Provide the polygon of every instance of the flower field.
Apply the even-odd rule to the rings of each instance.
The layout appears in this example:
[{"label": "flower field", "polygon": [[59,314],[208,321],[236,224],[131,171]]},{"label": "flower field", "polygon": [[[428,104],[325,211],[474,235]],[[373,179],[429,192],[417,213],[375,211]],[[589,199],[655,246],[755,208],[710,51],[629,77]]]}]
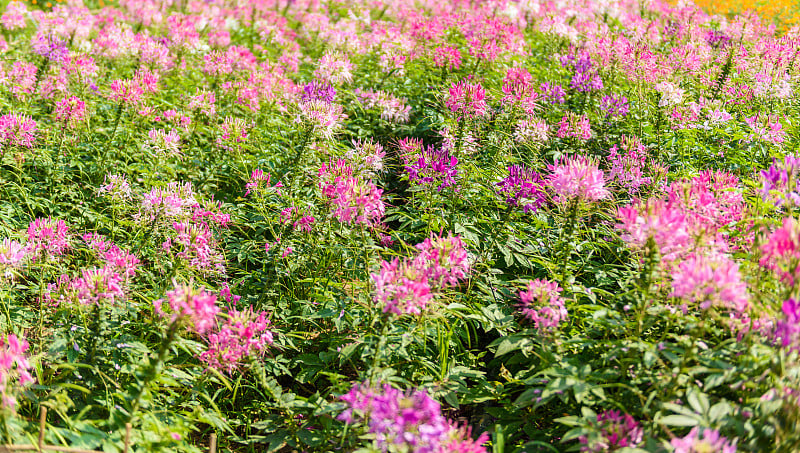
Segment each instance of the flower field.
[{"label": "flower field", "polygon": [[202,452],[214,433],[223,452],[677,452],[800,452],[800,96],[800,27],[784,16],[781,27],[754,13],[720,16],[689,2],[640,1],[294,0],[121,0],[115,3],[72,1],[46,5],[3,1],[0,28],[0,444],[35,444],[41,408],[48,409],[46,444],[111,452],[123,452],[125,427],[130,424],[130,452]]}]

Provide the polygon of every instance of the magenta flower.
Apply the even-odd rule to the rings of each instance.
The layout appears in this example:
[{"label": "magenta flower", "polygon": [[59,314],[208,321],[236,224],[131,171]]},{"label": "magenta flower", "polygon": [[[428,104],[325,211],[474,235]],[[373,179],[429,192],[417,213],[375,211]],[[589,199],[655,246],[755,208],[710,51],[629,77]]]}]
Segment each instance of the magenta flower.
[{"label": "magenta flower", "polygon": [[[321,180],[320,185],[323,196],[327,198],[331,206],[333,215],[342,223],[357,224],[368,226],[373,226],[381,222],[385,212],[385,205],[381,198],[383,191],[375,186],[372,182],[363,180],[359,178],[342,175],[336,176],[331,180],[332,173],[328,173],[329,167],[324,166],[320,171]],[[348,166],[346,171],[352,173],[352,169]]]},{"label": "magenta flower", "polygon": [[405,164],[405,168],[409,175],[410,180],[418,185],[429,186],[436,185],[439,192],[448,187],[456,185],[456,178],[458,175],[458,159],[447,150],[443,148],[437,148],[430,146],[422,149],[417,158]]},{"label": "magenta flower", "polygon": [[582,156],[577,156],[570,158],[564,157],[554,165],[550,166],[551,173],[547,179],[547,184],[556,196],[558,201],[574,200],[595,201],[607,198],[610,194],[605,187],[605,181],[603,171],[599,170],[596,162]]},{"label": "magenta flower", "polygon": [[96,268],[82,271],[81,276],[71,281],[70,288],[75,300],[82,305],[112,305],[117,301],[125,298],[125,293],[123,289],[123,277],[111,267],[107,266],[102,268]]},{"label": "magenta flower", "polygon": [[221,132],[220,137],[217,138],[217,143],[224,149],[231,150],[243,143],[248,139],[248,134],[253,125],[240,118],[236,118],[228,116],[224,120],[223,124],[221,126]]},{"label": "magenta flower", "polygon": [[85,117],[85,103],[80,98],[73,96],[69,97],[66,97],[56,103],[55,112],[55,118],[65,126],[74,127],[78,125]]},{"label": "magenta flower", "polygon": [[597,437],[592,438],[585,436],[578,437],[582,445],[580,451],[583,452],[609,452],[618,450],[627,447],[635,447],[642,443],[644,431],[631,415],[622,413],[615,410],[609,410],[597,415],[596,419]]},{"label": "magenta flower", "polygon": [[783,318],[777,321],[774,334],[775,340],[779,341],[782,347],[794,350],[800,350],[800,303],[795,299],[789,299],[783,302],[782,307]]},{"label": "magenta flower", "polygon": [[8,114],[0,116],[0,145],[7,145],[21,147],[32,148],[37,136],[38,131],[36,122],[28,116],[15,114]]},{"label": "magenta flower", "polygon": [[539,174],[521,165],[512,165],[508,167],[509,175],[500,182],[496,184],[498,194],[505,197],[507,205],[515,207],[523,206],[523,213],[534,212],[546,202],[545,183]]},{"label": "magenta flower", "polygon": [[782,226],[770,234],[766,241],[761,247],[762,257],[760,261],[761,265],[774,271],[785,281],[792,285],[796,282],[797,275],[800,275],[800,223],[795,219],[791,217],[786,217],[783,221]]},{"label": "magenta flower", "polygon": [[486,453],[482,446],[489,438],[484,434],[474,441],[470,438],[468,429],[459,428],[442,415],[440,405],[423,390],[411,390],[403,392],[386,384],[376,389],[364,384],[355,384],[348,393],[339,397],[348,407],[338,415],[337,419],[350,424],[363,424],[375,438],[376,448],[383,452],[394,451],[412,451],[416,453],[440,453],[447,452]]},{"label": "magenta flower", "polygon": [[299,112],[294,122],[304,124],[319,135],[326,139],[332,139],[336,132],[342,125],[343,120],[347,118],[347,115],[343,113],[343,108],[340,104],[331,103],[321,100],[311,100],[298,103]]},{"label": "magenta flower", "polygon": [[208,349],[200,354],[199,358],[209,366],[231,375],[240,367],[246,358],[261,355],[265,352],[267,347],[273,343],[273,334],[268,329],[270,324],[266,312],[254,313],[251,307],[246,310],[240,311],[230,309],[222,325],[219,329],[207,335]]},{"label": "magenta flower", "polygon": [[563,291],[558,284],[551,281],[537,279],[528,282],[527,289],[520,292],[520,297],[521,301],[520,306],[522,314],[530,321],[534,324],[534,328],[538,330],[541,334],[548,334],[558,329],[559,324],[568,318],[568,313],[565,307],[565,300],[558,294]]},{"label": "magenta flower", "polygon": [[35,259],[38,255],[43,254],[46,256],[57,256],[61,255],[70,247],[69,243],[68,228],[65,221],[49,218],[38,218],[30,223],[27,231],[28,245],[32,259]]},{"label": "magenta flower", "polygon": [[383,313],[419,315],[428,308],[434,297],[430,284],[424,272],[412,263],[396,258],[390,262],[382,261],[379,272],[371,274],[371,278],[376,288],[374,299],[378,304],[383,306]]},{"label": "magenta flower", "polygon": [[720,435],[719,431],[708,428],[703,428],[702,431],[698,427],[694,427],[685,437],[672,439],[670,444],[674,449],[674,453],[703,453],[707,452],[726,453],[736,453],[736,439],[732,442]]},{"label": "magenta flower", "polygon": [[192,281],[187,284],[179,284],[173,279],[174,289],[166,293],[169,307],[169,313],[163,310],[163,299],[154,301],[155,311],[163,318],[169,317],[172,324],[185,325],[188,329],[201,335],[211,330],[216,324],[216,316],[219,312],[219,308],[216,304],[217,296],[203,289],[194,288]]},{"label": "magenta flower", "polygon": [[488,111],[488,106],[485,99],[486,95],[484,89],[480,83],[471,84],[464,81],[453,83],[449,90],[445,102],[446,106],[461,119],[468,119],[485,116]]},{"label": "magenta flower", "polygon": [[23,387],[35,382],[35,378],[30,373],[32,366],[25,355],[29,345],[25,339],[12,334],[0,338],[0,395],[2,395],[2,407],[7,409],[14,410],[16,403],[15,393],[18,388]]},{"label": "magenta flower", "polygon": [[457,48],[449,46],[439,46],[433,50],[432,58],[435,67],[441,67],[452,70],[453,69],[459,69],[462,61],[460,52]]}]

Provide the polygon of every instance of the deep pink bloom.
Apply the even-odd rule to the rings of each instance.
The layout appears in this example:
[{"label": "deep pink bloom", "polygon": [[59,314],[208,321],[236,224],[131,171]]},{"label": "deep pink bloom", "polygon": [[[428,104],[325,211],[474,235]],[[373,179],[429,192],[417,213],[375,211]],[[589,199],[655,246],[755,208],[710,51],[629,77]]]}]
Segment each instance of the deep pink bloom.
[{"label": "deep pink bloom", "polygon": [[376,447],[382,452],[393,451],[412,451],[416,453],[447,453],[451,452],[474,453],[486,453],[482,446],[489,438],[483,434],[474,442],[470,436],[470,430],[461,428],[448,420],[442,415],[440,405],[423,390],[410,390],[405,393],[386,384],[376,389],[365,384],[355,384],[348,393],[339,397],[349,406],[336,418],[349,424],[364,424],[370,434],[375,436]]},{"label": "deep pink bloom", "polygon": [[273,343],[273,335],[269,328],[269,323],[266,312],[254,312],[251,307],[246,310],[240,311],[231,308],[219,329],[207,335],[208,349],[200,354],[200,359],[212,367],[231,375],[239,368],[247,357],[262,355],[268,346]]},{"label": "deep pink bloom", "polygon": [[609,410],[597,415],[596,421],[597,437],[580,436],[579,440],[582,445],[580,451],[583,452],[606,452],[615,451],[627,447],[635,447],[641,444],[644,432],[642,428],[631,415],[622,413],[615,410]]},{"label": "deep pink bloom", "polygon": [[468,277],[471,268],[466,248],[460,236],[453,236],[450,232],[446,237],[432,233],[429,237],[414,247],[419,251],[414,260],[414,266],[422,270],[431,285],[437,287],[454,286]]},{"label": "deep pink bloom", "polygon": [[202,335],[212,329],[216,324],[216,316],[219,312],[219,308],[216,304],[217,296],[201,288],[195,288],[191,281],[187,284],[180,284],[173,279],[174,289],[166,293],[169,307],[169,314],[163,310],[163,298],[154,302],[155,311],[163,318],[169,317],[172,323],[180,323],[184,325],[190,330]]},{"label": "deep pink bloom", "polygon": [[559,128],[556,134],[559,138],[568,138],[566,137],[578,138],[584,140],[588,140],[592,138],[591,124],[586,114],[579,116],[569,111],[566,115],[564,115],[558,124]]},{"label": "deep pink bloom", "polygon": [[26,27],[26,16],[28,13],[26,6],[23,2],[17,1],[11,1],[8,5],[0,18],[0,22],[5,29],[11,31],[11,30],[22,29]]},{"label": "deep pink bloom", "polygon": [[567,319],[568,313],[565,307],[565,301],[559,294],[562,290],[558,284],[554,282],[540,279],[536,279],[528,282],[526,290],[520,292],[520,308],[523,315],[534,324],[534,328],[543,334],[551,333],[558,329],[560,323]]},{"label": "deep pink bloom", "polygon": [[0,116],[0,145],[6,145],[30,148],[33,147],[38,132],[37,123],[27,115],[7,114]]},{"label": "deep pink bloom", "polygon": [[37,258],[39,254],[44,253],[45,255],[56,256],[61,255],[70,247],[69,243],[68,228],[65,221],[49,218],[38,218],[30,223],[27,231],[28,245],[30,251],[33,259]]},{"label": "deep pink bloom", "polygon": [[30,373],[32,367],[25,354],[29,346],[23,337],[17,337],[14,333],[0,338],[0,395],[2,395],[2,402],[0,406],[7,409],[14,410],[16,403],[15,395],[17,388],[26,386],[37,381]]},{"label": "deep pink bloom", "polygon": [[766,241],[761,247],[762,256],[760,264],[776,272],[780,277],[791,285],[795,284],[798,275],[800,275],[800,223],[792,217],[786,217],[783,221],[782,226],[770,234]]},{"label": "deep pink bloom", "polygon": [[448,108],[460,118],[467,119],[486,116],[488,108],[485,91],[480,83],[471,84],[465,81],[454,83],[449,89],[446,98],[445,103]]},{"label": "deep pink bloom", "polygon": [[223,254],[217,250],[216,241],[212,231],[205,222],[198,223],[174,222],[173,225],[176,235],[170,243],[176,247],[175,256],[182,259],[191,268],[203,273],[217,272],[221,274],[225,274],[224,258]]},{"label": "deep pink bloom", "polygon": [[55,112],[55,118],[64,125],[68,127],[76,127],[85,117],[85,103],[80,98],[73,96],[69,97],[66,97],[56,103]]}]

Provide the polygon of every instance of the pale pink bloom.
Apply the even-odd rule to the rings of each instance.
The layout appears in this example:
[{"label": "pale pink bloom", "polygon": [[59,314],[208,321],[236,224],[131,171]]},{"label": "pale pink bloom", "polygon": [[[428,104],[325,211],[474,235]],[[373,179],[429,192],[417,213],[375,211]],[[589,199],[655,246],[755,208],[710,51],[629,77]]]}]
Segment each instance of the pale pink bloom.
[{"label": "pale pink bloom", "polygon": [[189,267],[203,273],[216,272],[223,274],[225,273],[224,261],[224,255],[216,249],[216,241],[210,228],[204,223],[195,224],[191,223],[175,222],[173,224],[176,235],[172,240],[172,244],[177,248],[176,256],[184,260]]},{"label": "pale pink bloom", "polygon": [[385,153],[383,150],[383,146],[371,139],[364,140],[356,140],[352,142],[353,148],[346,152],[345,157],[349,165],[353,167],[353,173],[366,179],[372,178],[383,170]]},{"label": "pale pink bloom", "polygon": [[223,149],[233,150],[234,145],[237,149],[240,144],[245,142],[248,138],[249,130],[254,126],[241,118],[236,118],[228,116],[224,120],[223,124],[221,126],[221,134],[217,141]]},{"label": "pale pink bloom", "polygon": [[341,128],[343,120],[347,118],[347,115],[343,113],[343,108],[341,105],[327,102],[323,100],[312,99],[298,103],[299,112],[294,122],[304,124],[311,128],[325,139],[332,139],[337,130]]},{"label": "pale pink bloom", "polygon": [[763,141],[777,145],[783,144],[787,138],[787,134],[779,120],[778,115],[763,115],[757,114],[750,117],[745,117],[745,121],[754,133],[748,139],[758,138]]},{"label": "pale pink bloom", "polygon": [[539,144],[543,144],[547,142],[549,138],[548,135],[549,127],[545,120],[531,116],[530,118],[524,119],[517,123],[514,130],[514,138],[517,143]]},{"label": "pale pink bloom", "polygon": [[121,274],[127,279],[135,276],[137,269],[141,261],[132,253],[119,247],[111,241],[106,239],[98,233],[86,233],[81,237],[89,246],[93,250],[98,254],[100,259],[105,263],[105,266]]},{"label": "pale pink bloom", "polygon": [[161,154],[171,155],[173,156],[182,154],[180,150],[180,137],[174,129],[167,131],[163,129],[151,129],[148,133],[148,140],[146,141],[146,145],[155,152]]},{"label": "pale pink bloom", "polygon": [[121,201],[123,202],[131,199],[132,195],[132,191],[129,183],[125,175],[108,173],[104,179],[104,185],[98,189],[98,193],[103,194],[107,194],[114,201]]},{"label": "pale pink bloom", "polygon": [[216,103],[215,93],[203,90],[197,88],[196,94],[190,98],[188,109],[192,111],[198,111],[205,115],[210,117],[215,115],[216,111],[215,103]]},{"label": "pale pink bloom", "polygon": [[664,81],[654,86],[655,90],[661,94],[661,98],[659,102],[659,106],[662,107],[678,105],[682,102],[685,91],[673,83]]},{"label": "pale pink bloom", "polygon": [[174,290],[166,292],[169,312],[163,310],[163,299],[154,301],[155,311],[163,318],[170,317],[170,322],[185,325],[188,329],[201,335],[213,329],[216,324],[216,317],[219,312],[219,308],[216,304],[217,296],[201,288],[195,288],[192,281],[186,284],[180,284],[173,279]]},{"label": "pale pink bloom", "polygon": [[398,98],[389,93],[382,91],[364,90],[356,89],[354,93],[361,104],[368,109],[375,109],[379,111],[381,118],[389,122],[401,124],[409,122],[410,108],[406,103],[406,100]]},{"label": "pale pink bloom", "polygon": [[352,80],[352,74],[353,66],[347,56],[339,52],[331,52],[323,55],[320,59],[317,68],[314,73],[314,78],[325,81],[335,85],[350,83]]},{"label": "pale pink bloom", "polygon": [[725,437],[720,435],[719,431],[708,428],[702,428],[694,427],[684,438],[674,438],[670,441],[670,445],[674,448],[674,453],[703,453],[707,452],[724,453],[737,453],[737,440],[731,441]]},{"label": "pale pink bloom", "polygon": [[611,195],[605,187],[604,171],[599,170],[596,162],[583,156],[578,156],[570,158],[564,157],[554,165],[550,166],[551,173],[547,178],[548,187],[553,191],[559,201],[578,199],[588,201],[596,201],[604,199]]},{"label": "pale pink bloom", "polygon": [[429,282],[437,287],[457,285],[460,281],[468,277],[470,270],[470,265],[465,245],[459,236],[454,236],[450,233],[445,237],[431,233],[423,242],[415,246],[419,253],[414,259],[414,264],[417,268],[422,269]]},{"label": "pale pink bloom", "polygon": [[154,188],[149,192],[144,194],[139,211],[135,217],[137,220],[145,222],[152,222],[158,219],[166,219],[185,220],[191,216],[194,207],[198,205],[191,183],[187,183],[181,184],[177,182],[173,182],[162,188]]},{"label": "pale pink bloom", "polygon": [[748,308],[748,302],[747,285],[742,279],[737,263],[722,255],[709,256],[694,255],[682,262],[672,273],[672,291],[671,296],[681,298],[689,302],[698,304],[704,310],[712,306],[742,312]]},{"label": "pale pink bloom", "polygon": [[647,167],[647,153],[645,147],[637,138],[633,137],[622,136],[620,146],[614,145],[611,149],[608,158],[612,165],[609,174],[609,179],[615,180],[623,187],[633,193],[637,192],[642,186],[648,185],[652,182],[652,178],[644,176],[643,169]]},{"label": "pale pink bloom", "polygon": [[26,16],[29,14],[24,3],[19,1],[12,1],[7,5],[5,10],[0,18],[0,22],[5,29],[10,31],[18,29],[22,29],[26,27]]}]

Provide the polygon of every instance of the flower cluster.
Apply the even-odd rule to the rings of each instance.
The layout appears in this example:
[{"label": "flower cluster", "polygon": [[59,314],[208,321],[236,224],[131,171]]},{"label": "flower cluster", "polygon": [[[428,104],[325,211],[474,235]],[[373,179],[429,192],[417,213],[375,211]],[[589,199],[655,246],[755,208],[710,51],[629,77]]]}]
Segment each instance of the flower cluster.
[{"label": "flower cluster", "polygon": [[748,307],[747,285],[742,280],[738,265],[729,258],[720,255],[716,256],[694,255],[679,264],[672,274],[672,296],[681,298],[687,301],[698,304],[701,309],[705,310],[712,306],[731,310],[735,312],[744,312]]},{"label": "flower cluster", "polygon": [[592,436],[582,436],[578,439],[582,445],[580,451],[583,452],[610,452],[619,450],[628,447],[632,448],[641,444],[644,432],[642,428],[631,415],[622,413],[616,410],[609,410],[597,415],[596,422],[593,426],[596,430]]},{"label": "flower cluster", "polygon": [[706,452],[727,453],[736,453],[737,449],[736,444],[736,439],[732,442],[720,434],[719,431],[708,428],[702,428],[694,427],[687,435],[682,438],[675,438],[670,441],[670,445],[674,448],[674,453],[702,453]]},{"label": "flower cluster", "polygon": [[594,202],[607,198],[610,194],[605,185],[605,177],[603,171],[599,170],[596,162],[583,156],[578,156],[570,158],[565,157],[550,167],[551,172],[547,177],[547,184],[554,194],[557,201],[578,200]]},{"label": "flower cluster", "polygon": [[250,309],[239,311],[231,308],[227,313],[221,326],[217,330],[207,334],[208,349],[200,354],[199,358],[209,366],[231,375],[240,367],[246,358],[263,354],[268,346],[273,343],[273,335],[269,328],[269,323],[266,312],[257,313]]},{"label": "flower cluster", "polygon": [[13,410],[16,407],[15,388],[26,386],[35,382],[35,380],[30,373],[32,366],[25,354],[29,346],[25,339],[12,334],[0,336],[0,394],[2,397],[2,408]]},{"label": "flower cluster", "polygon": [[62,255],[70,247],[69,240],[69,228],[63,220],[49,218],[38,218],[29,224],[27,232],[28,242],[27,246],[33,260],[42,255],[46,257]]},{"label": "flower cluster", "polygon": [[558,284],[554,282],[540,279],[536,279],[528,282],[526,290],[520,291],[520,308],[522,313],[534,326],[540,333],[545,334],[551,333],[558,329],[560,323],[567,319],[568,313],[565,307],[565,300],[558,294],[563,291]]},{"label": "flower cluster", "polygon": [[515,207],[522,206],[524,213],[534,212],[546,202],[545,182],[539,174],[532,170],[520,165],[511,165],[508,169],[509,175],[497,184],[497,191],[500,195],[505,197],[507,205]]},{"label": "flower cluster", "polygon": [[800,157],[791,154],[784,157],[782,161],[775,160],[768,170],[762,170],[760,174],[762,182],[761,194],[765,201],[770,201],[777,206],[781,206],[786,205],[791,206],[800,207]]},{"label": "flower cluster", "polygon": [[562,138],[572,137],[584,140],[588,140],[592,138],[591,124],[588,118],[585,114],[580,116],[572,112],[569,112],[565,115],[564,115],[558,124],[557,137]]},{"label": "flower cluster", "polygon": [[400,124],[409,122],[410,108],[403,99],[398,98],[384,91],[377,91],[356,89],[354,93],[361,104],[368,109],[377,109],[380,113],[380,117],[388,122]]},{"label": "flower cluster", "polygon": [[458,159],[445,148],[438,148],[431,146],[421,148],[415,159],[410,159],[406,162],[405,167],[411,181],[417,185],[426,186],[435,186],[440,193],[443,189],[456,185],[456,179],[458,175]]},{"label": "flower cluster", "polygon": [[452,84],[448,91],[445,101],[447,107],[460,118],[465,119],[471,119],[485,116],[488,112],[488,106],[486,102],[486,95],[483,86],[479,83],[471,84],[466,81],[461,81]]},{"label": "flower cluster", "polygon": [[460,237],[449,234],[445,237],[432,235],[416,246],[418,254],[411,259],[401,260],[397,258],[389,262],[383,260],[379,272],[370,275],[376,287],[375,301],[382,306],[385,313],[418,315],[428,309],[438,293],[447,287],[456,285],[468,276],[470,269],[468,255]]},{"label": "flower cluster", "polygon": [[201,288],[195,288],[192,282],[181,284],[173,280],[174,289],[166,292],[169,313],[163,309],[163,299],[154,301],[154,310],[163,318],[170,318],[171,325],[180,326],[185,326],[190,330],[201,335],[213,329],[216,324],[216,317],[219,312],[219,308],[216,304],[217,296]]},{"label": "flower cluster", "polygon": [[374,436],[377,449],[383,452],[394,451],[413,451],[417,453],[439,453],[450,452],[483,453],[487,451],[481,446],[488,441],[488,436],[484,433],[476,440],[472,440],[467,429],[460,429],[442,415],[440,405],[423,390],[414,390],[403,392],[386,384],[376,389],[365,384],[355,384],[347,394],[342,395],[340,399],[347,404],[347,408],[337,416],[338,420],[351,424],[357,423],[366,425],[367,431]]},{"label": "flower cluster", "polygon": [[26,115],[12,114],[0,115],[0,146],[8,145],[12,146],[29,148],[33,147],[38,131],[36,121]]}]

